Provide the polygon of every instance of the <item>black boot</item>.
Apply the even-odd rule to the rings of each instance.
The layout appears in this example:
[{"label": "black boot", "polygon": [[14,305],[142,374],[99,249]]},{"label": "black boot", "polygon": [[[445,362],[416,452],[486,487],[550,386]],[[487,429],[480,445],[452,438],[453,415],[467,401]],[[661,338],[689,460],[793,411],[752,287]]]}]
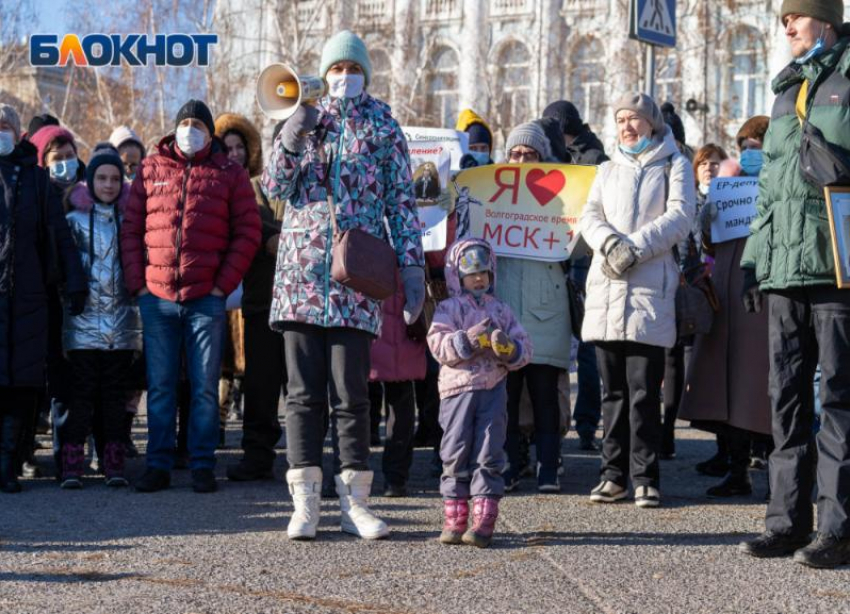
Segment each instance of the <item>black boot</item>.
[{"label": "black boot", "polygon": [[0,414],[0,491],[11,494],[20,492],[22,489],[17,477],[17,447],[21,426],[21,417],[13,410]]},{"label": "black boot", "polygon": [[717,439],[717,445],[718,451],[714,456],[704,461],[697,463],[695,467],[698,473],[714,477],[724,477],[729,471],[729,452],[725,434],[718,434]]},{"label": "black boot", "polygon": [[748,432],[730,426],[726,438],[729,455],[729,463],[730,471],[728,476],[719,484],[708,489],[706,493],[709,498],[724,498],[750,495],[752,491],[752,483],[748,472],[751,443],[751,437]]},{"label": "black boot", "polygon": [[747,496],[752,494],[752,483],[748,473],[731,473],[720,483],[706,490],[706,495],[710,498],[724,498],[740,496]]}]

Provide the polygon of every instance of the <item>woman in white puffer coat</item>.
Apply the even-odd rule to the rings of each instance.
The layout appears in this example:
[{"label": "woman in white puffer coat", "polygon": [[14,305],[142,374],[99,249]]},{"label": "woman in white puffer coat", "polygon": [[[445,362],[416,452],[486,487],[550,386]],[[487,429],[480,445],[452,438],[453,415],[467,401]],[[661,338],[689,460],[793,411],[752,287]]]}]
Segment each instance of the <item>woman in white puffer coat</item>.
[{"label": "woman in white puffer coat", "polygon": [[673,347],[676,341],[675,297],[680,277],[672,248],[688,235],[695,212],[695,185],[692,167],[680,151],[655,102],[644,94],[630,94],[614,105],[619,146],[612,159],[600,165],[579,225],[585,240],[595,253],[587,281],[586,313],[581,338],[595,344],[603,388],[603,417],[605,434],[603,442],[601,482],[590,494],[593,502],[613,502],[627,497],[629,476],[635,491],[635,503],[640,507],[656,507],[660,504],[658,456],[661,438],[659,393],[664,371],[664,349]]}]

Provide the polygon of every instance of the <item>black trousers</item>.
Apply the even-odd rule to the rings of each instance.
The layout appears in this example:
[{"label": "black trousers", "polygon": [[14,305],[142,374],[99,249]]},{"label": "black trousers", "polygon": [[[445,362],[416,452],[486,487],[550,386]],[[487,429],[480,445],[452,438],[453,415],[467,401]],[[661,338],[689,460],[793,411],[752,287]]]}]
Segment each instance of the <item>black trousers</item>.
[{"label": "black trousers", "polygon": [[508,418],[506,444],[506,450],[512,471],[520,469],[522,464],[520,460],[520,403],[523,387],[527,386],[534,416],[534,429],[538,460],[545,469],[557,468],[560,446],[560,403],[558,389],[558,379],[562,369],[547,364],[529,364],[521,369],[508,373],[506,385],[508,398],[507,403]]},{"label": "black trousers", "polygon": [[82,445],[93,429],[93,420],[99,407],[104,442],[122,442],[124,438],[124,417],[127,399],[127,384],[134,354],[129,350],[110,351],[98,350],[78,350],[69,352],[69,359],[73,369],[74,385],[68,417],[63,430],[63,443]]},{"label": "black trousers", "polygon": [[688,367],[692,352],[692,345],[686,345],[678,344],[672,348],[665,350],[665,367],[663,379],[663,405],[664,411],[662,433],[662,451],[671,454],[675,452],[675,424],[682,395]]},{"label": "black trousers", "polygon": [[413,439],[415,428],[416,411],[414,393],[414,385],[412,381],[402,382],[374,382],[369,384],[370,398],[374,412],[376,406],[379,410],[385,402],[387,410],[387,422],[382,461],[382,470],[386,484],[405,485],[408,479],[413,458]]},{"label": "black trousers", "polygon": [[24,424],[30,422],[36,410],[40,389],[36,388],[8,387],[0,387],[0,483],[4,484],[14,479],[18,472],[18,468],[23,459],[23,455],[28,442],[23,440]]},{"label": "black trousers", "polygon": [[649,486],[658,488],[660,479],[658,455],[661,441],[660,402],[660,389],[664,372],[664,348],[633,342],[605,342],[596,344],[598,365],[603,384],[602,408],[604,429],[601,478],[625,487],[630,476],[634,487]]},{"label": "black trousers", "polygon": [[341,469],[368,470],[370,435],[370,405],[368,387],[371,344],[374,336],[364,331],[351,328],[330,328],[298,323],[287,323],[284,334],[285,356],[289,376],[287,400],[287,458],[291,468],[321,467],[325,431],[325,414],[329,403],[331,411],[331,419],[335,420],[339,441]]},{"label": "black trousers", "polygon": [[770,481],[772,496],[767,508],[766,528],[775,532],[807,535],[813,527],[812,489],[814,453],[812,435],[814,414],[813,379],[817,364],[821,365],[820,399],[822,407],[821,428],[817,435],[818,533],[842,538],[850,537],[850,413],[850,296],[846,291],[824,286],[771,292],[768,297],[769,317],[769,391],[772,415],[772,430],[775,448],[770,457]]},{"label": "black trousers", "polygon": [[243,383],[244,406],[242,448],[244,452],[245,461],[263,467],[271,468],[275,457],[275,447],[282,434],[278,413],[281,392],[286,392],[287,376],[283,335],[269,328],[269,311],[244,314],[245,372]]},{"label": "black trousers", "polygon": [[414,383],[418,416],[418,424],[417,431],[424,439],[435,442],[435,451],[439,451],[440,441],[442,437],[442,429],[439,424],[439,417],[440,399],[438,386],[439,366],[429,352],[427,356],[427,372],[424,380],[418,380]]}]

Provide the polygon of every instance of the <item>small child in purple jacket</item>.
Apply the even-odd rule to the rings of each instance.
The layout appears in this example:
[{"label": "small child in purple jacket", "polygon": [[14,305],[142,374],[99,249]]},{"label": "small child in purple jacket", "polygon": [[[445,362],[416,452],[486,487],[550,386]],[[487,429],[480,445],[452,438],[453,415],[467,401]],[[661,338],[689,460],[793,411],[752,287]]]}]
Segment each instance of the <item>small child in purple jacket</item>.
[{"label": "small child in purple jacket", "polygon": [[[443,464],[440,492],[444,499],[445,522],[439,541],[446,544],[468,543],[484,548],[490,544],[498,514],[498,502],[504,491],[503,471],[507,416],[506,374],[529,363],[532,353],[531,342],[508,305],[495,297],[495,256],[485,240],[467,239],[456,242],[450,249],[445,269],[445,276],[450,298],[438,304],[428,336],[428,344],[435,359],[440,363],[439,388],[441,399],[439,421],[444,431],[440,453]],[[467,530],[469,496],[473,496],[473,525]]]}]

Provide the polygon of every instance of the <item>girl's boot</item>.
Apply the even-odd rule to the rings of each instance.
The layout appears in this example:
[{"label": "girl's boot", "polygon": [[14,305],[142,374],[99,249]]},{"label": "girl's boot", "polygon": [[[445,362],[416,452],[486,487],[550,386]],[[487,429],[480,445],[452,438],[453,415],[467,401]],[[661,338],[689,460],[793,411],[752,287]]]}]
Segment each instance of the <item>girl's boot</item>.
[{"label": "girl's boot", "polygon": [[106,485],[109,487],[124,487],[128,486],[128,482],[124,476],[126,451],[126,443],[120,442],[109,442],[105,445],[104,452],[104,471],[106,478]]},{"label": "girl's boot", "polygon": [[442,532],[440,536],[439,541],[444,544],[461,544],[463,535],[467,529],[469,512],[468,499],[444,499],[444,523]]},{"label": "girl's boot", "polygon": [[61,488],[66,489],[79,489],[83,486],[82,481],[85,465],[85,457],[84,446],[81,444],[74,444],[66,443],[62,445],[62,477]]},{"label": "girl's boot", "polygon": [[482,548],[488,547],[491,543],[496,521],[498,517],[498,510],[499,500],[494,497],[475,497],[473,500],[473,525],[463,535],[462,539],[463,543]]}]

